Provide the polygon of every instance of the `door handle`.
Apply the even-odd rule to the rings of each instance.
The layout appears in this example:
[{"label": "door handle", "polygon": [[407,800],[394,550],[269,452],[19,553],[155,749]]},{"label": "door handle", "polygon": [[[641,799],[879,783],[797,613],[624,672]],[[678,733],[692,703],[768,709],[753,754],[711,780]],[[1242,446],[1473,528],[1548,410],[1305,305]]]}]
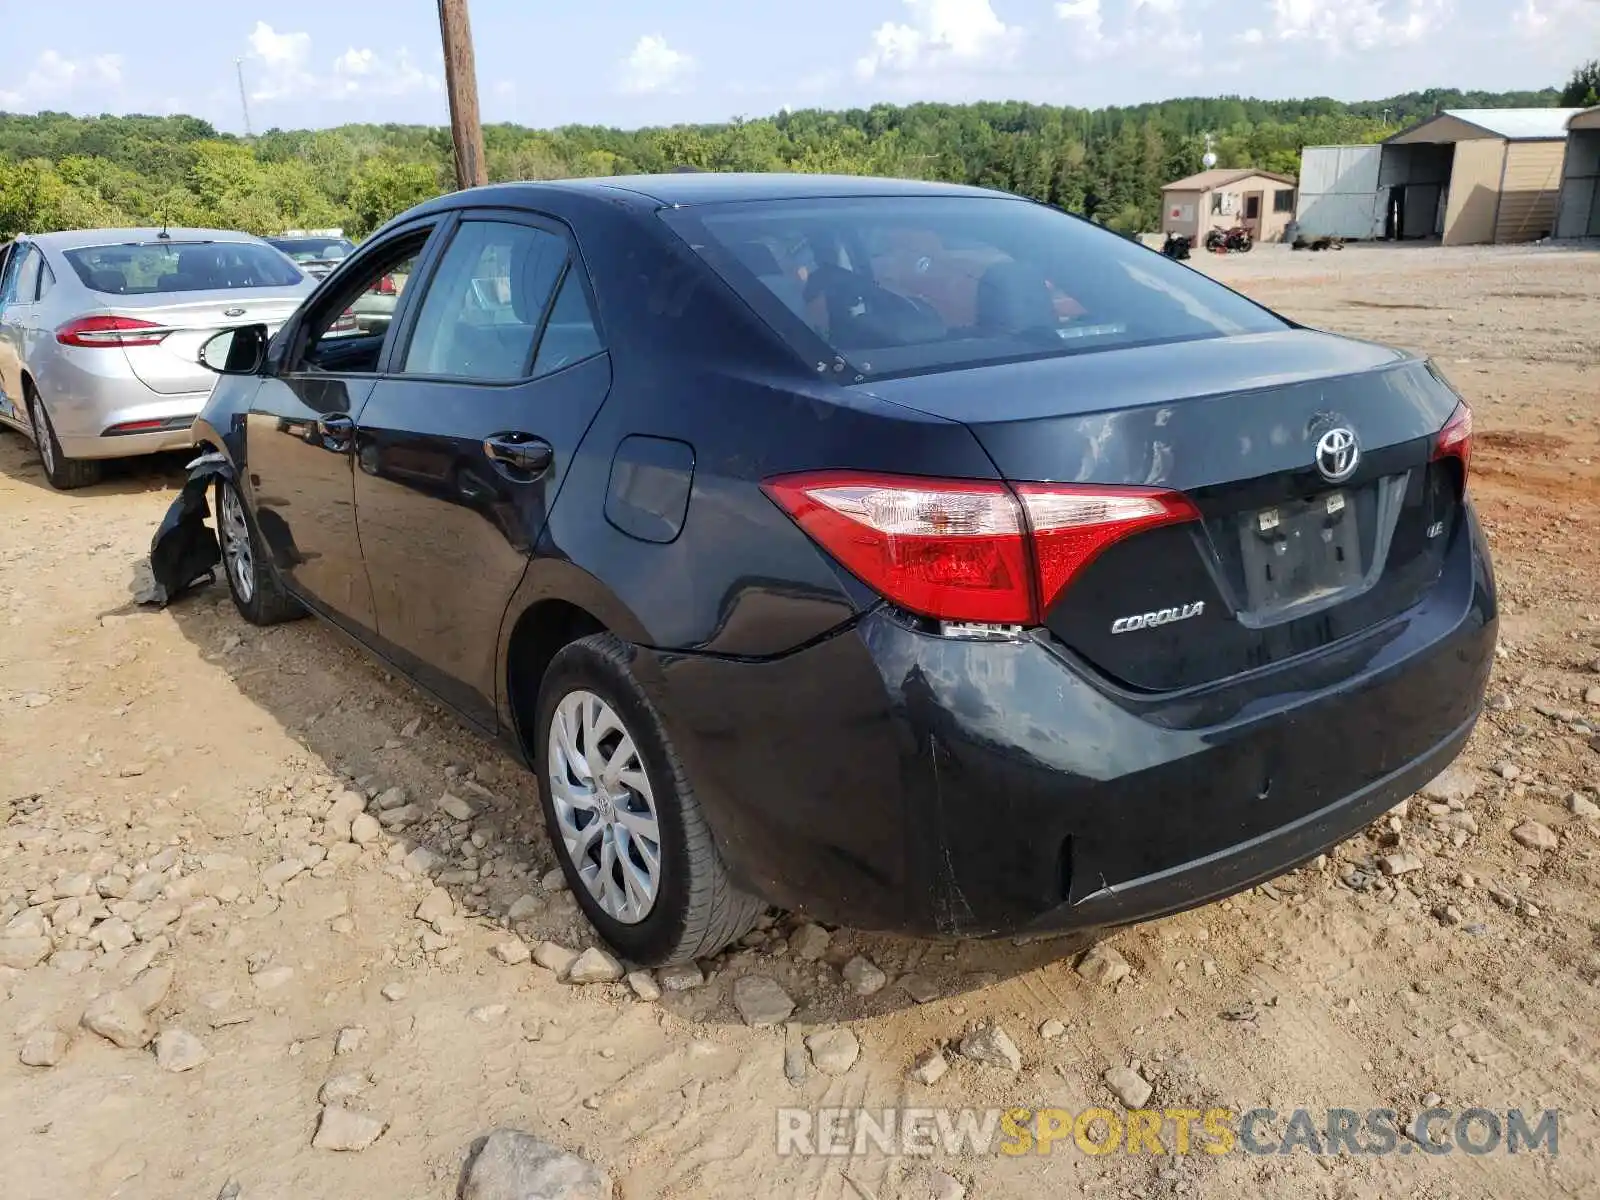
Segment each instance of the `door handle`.
[{"label": "door handle", "polygon": [[487,458],[498,464],[531,473],[536,476],[543,474],[553,462],[553,449],[549,443],[530,434],[513,432],[487,437],[483,443],[483,450]]},{"label": "door handle", "polygon": [[336,451],[348,450],[354,434],[355,424],[351,417],[344,413],[332,413],[318,418],[317,430],[325,448]]}]

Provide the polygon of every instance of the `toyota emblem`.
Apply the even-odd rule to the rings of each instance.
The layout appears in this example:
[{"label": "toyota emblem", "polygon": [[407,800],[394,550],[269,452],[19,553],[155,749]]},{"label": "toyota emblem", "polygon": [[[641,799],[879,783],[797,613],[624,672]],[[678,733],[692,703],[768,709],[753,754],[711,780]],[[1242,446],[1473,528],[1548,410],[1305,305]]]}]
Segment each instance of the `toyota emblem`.
[{"label": "toyota emblem", "polygon": [[229,317],[236,317],[244,315],[246,309],[241,307],[234,307],[224,310],[223,315]]},{"label": "toyota emblem", "polygon": [[1351,477],[1356,470],[1360,459],[1360,452],[1354,432],[1350,428],[1338,427],[1325,432],[1316,443],[1315,464],[1325,479],[1332,483],[1340,483]]}]

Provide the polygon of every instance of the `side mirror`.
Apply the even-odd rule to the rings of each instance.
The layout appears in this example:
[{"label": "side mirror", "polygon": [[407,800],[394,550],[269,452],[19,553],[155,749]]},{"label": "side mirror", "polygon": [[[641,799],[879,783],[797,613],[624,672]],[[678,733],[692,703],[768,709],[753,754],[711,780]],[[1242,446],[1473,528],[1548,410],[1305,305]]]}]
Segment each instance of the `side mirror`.
[{"label": "side mirror", "polygon": [[265,361],[267,348],[270,338],[266,325],[256,324],[222,331],[209,338],[200,346],[197,357],[200,365],[219,374],[240,376],[257,374]]}]

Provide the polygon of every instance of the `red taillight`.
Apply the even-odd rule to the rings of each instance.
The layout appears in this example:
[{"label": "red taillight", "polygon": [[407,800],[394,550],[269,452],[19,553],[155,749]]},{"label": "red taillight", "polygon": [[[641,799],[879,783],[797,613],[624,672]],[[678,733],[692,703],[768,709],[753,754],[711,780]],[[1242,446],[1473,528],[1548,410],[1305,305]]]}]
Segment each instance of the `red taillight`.
[{"label": "red taillight", "polygon": [[945,620],[1013,624],[1036,624],[1075,575],[1108,545],[1134,532],[1197,515],[1190,502],[1179,494],[1152,489],[1032,484],[1013,489],[1000,482],[951,481],[829,471],[776,478],[763,486],[768,495],[837,560],[890,601],[916,613]]},{"label": "red taillight", "polygon": [[1461,462],[1464,482],[1470,464],[1473,423],[1471,409],[1462,401],[1436,437],[1432,457],[1436,460],[1447,457],[1457,457]]},{"label": "red taillight", "polygon": [[1191,502],[1179,493],[1156,489],[1022,484],[1017,489],[1027,514],[1039,573],[1040,613],[1047,613],[1074,576],[1110,545],[1138,532],[1168,524],[1195,519],[1200,515]]},{"label": "red taillight", "polygon": [[397,289],[395,281],[393,277],[389,275],[381,277],[375,288],[376,294],[385,295],[397,295]]},{"label": "red taillight", "polygon": [[59,344],[88,348],[155,345],[160,343],[172,330],[152,322],[121,316],[90,316],[76,319],[63,325],[56,330],[55,337]]}]

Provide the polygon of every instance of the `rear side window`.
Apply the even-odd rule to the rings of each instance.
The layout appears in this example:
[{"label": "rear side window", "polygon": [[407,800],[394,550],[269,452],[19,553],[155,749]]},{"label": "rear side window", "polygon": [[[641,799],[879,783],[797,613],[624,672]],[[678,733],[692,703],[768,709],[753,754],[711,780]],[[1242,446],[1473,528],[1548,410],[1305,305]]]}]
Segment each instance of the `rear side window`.
[{"label": "rear side window", "polygon": [[113,245],[64,250],[63,256],[86,287],[105,294],[128,295],[265,287],[288,287],[301,283],[306,277],[279,252],[265,245],[247,242],[163,242]]},{"label": "rear side window", "polygon": [[463,221],[446,251],[425,296],[405,358],[405,373],[497,381],[528,377],[541,322],[568,256],[565,239],[541,229],[512,222]]},{"label": "rear side window", "polygon": [[551,373],[595,354],[603,349],[578,269],[575,265],[568,270],[541,337],[533,373],[537,376]]},{"label": "rear side window", "polygon": [[836,355],[868,377],[1282,329],[1282,320],[1203,276],[1104,230],[1041,205],[1003,198],[934,196],[915,198],[851,198],[702,206],[663,211],[662,217],[803,356]]}]

